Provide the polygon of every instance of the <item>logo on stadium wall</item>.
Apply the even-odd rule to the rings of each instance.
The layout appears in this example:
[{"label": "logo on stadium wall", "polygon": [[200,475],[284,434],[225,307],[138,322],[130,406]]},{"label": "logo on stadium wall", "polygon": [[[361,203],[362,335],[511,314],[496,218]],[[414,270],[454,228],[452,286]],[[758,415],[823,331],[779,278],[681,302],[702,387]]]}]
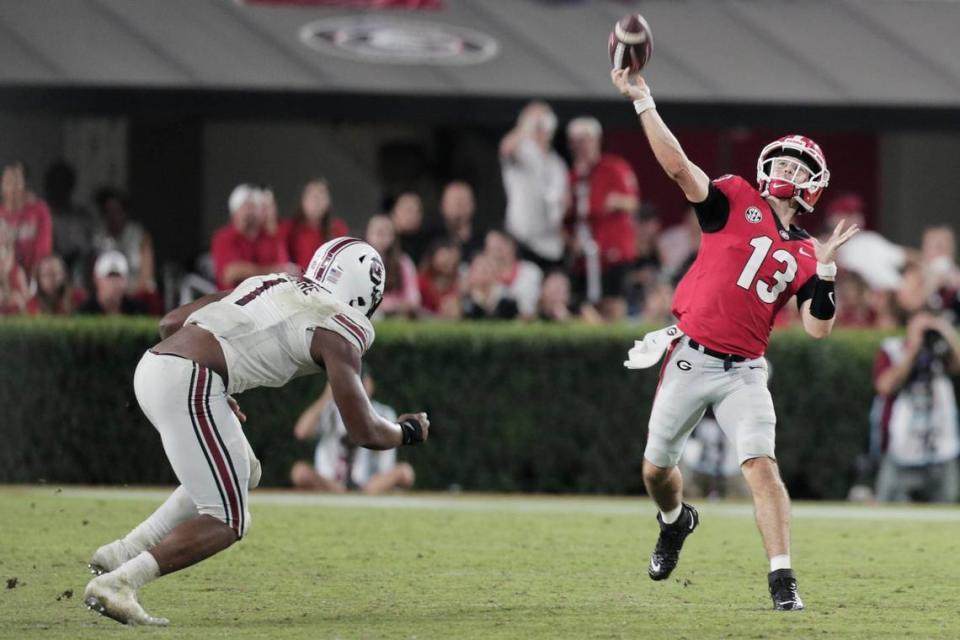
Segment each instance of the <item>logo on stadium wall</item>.
[{"label": "logo on stadium wall", "polygon": [[762,218],[762,214],[759,208],[755,207],[749,207],[745,212],[745,216],[747,221],[754,224],[761,222]]},{"label": "logo on stadium wall", "polygon": [[470,65],[486,62],[497,55],[499,46],[496,40],[481,32],[457,26],[423,21],[400,20],[383,17],[355,16],[317,20],[300,27],[300,39],[303,44],[317,51],[359,61],[391,64]]}]

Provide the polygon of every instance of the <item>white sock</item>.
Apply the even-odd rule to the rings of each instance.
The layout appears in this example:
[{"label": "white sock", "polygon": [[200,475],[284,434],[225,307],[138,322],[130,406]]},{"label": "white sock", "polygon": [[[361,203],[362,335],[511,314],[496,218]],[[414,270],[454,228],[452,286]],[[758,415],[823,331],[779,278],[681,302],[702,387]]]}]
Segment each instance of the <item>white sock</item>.
[{"label": "white sock", "polygon": [[681,502],[675,509],[668,511],[660,511],[662,521],[666,524],[672,524],[677,521],[679,517],[682,512],[683,506]]},{"label": "white sock", "polygon": [[772,572],[781,569],[787,569],[791,568],[791,559],[789,553],[784,555],[777,555],[770,558],[770,571]]},{"label": "white sock", "polygon": [[145,551],[125,563],[109,575],[117,575],[125,579],[134,589],[138,589],[144,585],[159,577],[159,567],[157,562],[153,555]]},{"label": "white sock", "polygon": [[132,551],[131,556],[154,547],[177,525],[198,515],[196,506],[184,487],[180,485],[161,506],[142,523],[130,532],[122,541]]}]

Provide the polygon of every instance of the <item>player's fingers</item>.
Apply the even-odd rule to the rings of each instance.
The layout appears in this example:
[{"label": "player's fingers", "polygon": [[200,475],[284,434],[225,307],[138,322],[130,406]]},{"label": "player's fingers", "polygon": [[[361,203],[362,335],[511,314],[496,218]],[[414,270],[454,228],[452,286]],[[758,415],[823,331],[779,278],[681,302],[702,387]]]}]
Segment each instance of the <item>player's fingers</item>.
[{"label": "player's fingers", "polygon": [[837,238],[841,233],[846,223],[846,219],[841,219],[835,228],[832,235]]},{"label": "player's fingers", "polygon": [[841,237],[841,241],[845,242],[854,235],[860,231],[859,227],[856,225],[852,225]]}]

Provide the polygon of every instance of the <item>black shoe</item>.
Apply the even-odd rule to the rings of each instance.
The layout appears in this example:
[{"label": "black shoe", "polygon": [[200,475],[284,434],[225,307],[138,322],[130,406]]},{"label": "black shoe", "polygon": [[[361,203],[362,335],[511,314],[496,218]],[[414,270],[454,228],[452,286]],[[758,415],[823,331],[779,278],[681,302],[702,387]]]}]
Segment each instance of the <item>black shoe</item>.
[{"label": "black shoe", "polygon": [[654,550],[651,556],[648,572],[651,579],[657,581],[667,579],[677,564],[685,538],[693,532],[699,523],[699,514],[691,505],[683,502],[680,517],[673,524],[664,524],[660,513],[657,514],[657,520],[660,526],[660,533]]},{"label": "black shoe", "polygon": [[799,595],[796,576],[792,569],[779,569],[768,574],[768,583],[770,592],[775,610],[785,611],[792,610],[800,610],[804,609],[804,605]]}]

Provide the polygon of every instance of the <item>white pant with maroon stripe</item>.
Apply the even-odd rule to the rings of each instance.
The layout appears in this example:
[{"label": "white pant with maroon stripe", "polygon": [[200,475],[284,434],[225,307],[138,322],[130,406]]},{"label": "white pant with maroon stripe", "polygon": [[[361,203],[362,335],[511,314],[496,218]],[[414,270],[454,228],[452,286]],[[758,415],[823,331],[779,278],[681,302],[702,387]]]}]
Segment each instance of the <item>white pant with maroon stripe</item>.
[{"label": "white pant with maroon stripe", "polygon": [[249,526],[248,485],[250,477],[250,450],[239,422],[228,405],[224,384],[219,375],[195,362],[178,356],[157,354],[147,351],[139,362],[134,378],[135,393],[142,410],[161,435],[163,447],[175,473],[195,503],[200,514],[210,515],[228,524],[241,538]]},{"label": "white pant with maroon stripe", "polygon": [[775,433],[776,417],[771,395],[767,386],[768,366],[763,357],[734,363],[726,370],[723,360],[689,347],[687,336],[682,336],[668,348],[661,370],[661,376],[651,413],[644,457],[656,466],[666,468],[676,466],[688,437],[703,416],[707,408],[712,407],[717,421],[730,442],[735,445],[739,464],[756,457],[775,458]]}]

